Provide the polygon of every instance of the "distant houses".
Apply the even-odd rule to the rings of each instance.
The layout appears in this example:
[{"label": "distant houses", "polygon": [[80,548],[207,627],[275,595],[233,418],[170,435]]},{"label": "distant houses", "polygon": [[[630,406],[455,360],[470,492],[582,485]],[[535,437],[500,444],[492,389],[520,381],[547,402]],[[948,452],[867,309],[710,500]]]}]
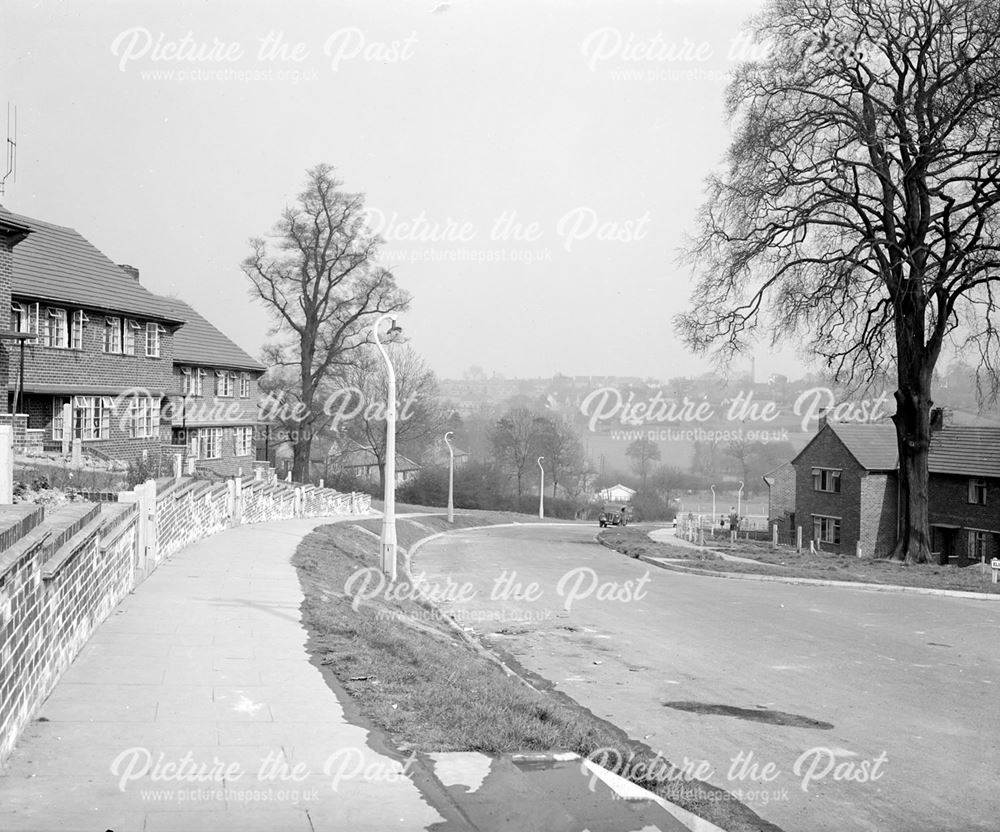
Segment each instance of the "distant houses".
[{"label": "distant houses", "polygon": [[596,499],[600,501],[614,503],[629,503],[636,493],[636,490],[620,483],[597,491]]},{"label": "distant houses", "polygon": [[[826,422],[801,452],[789,463],[764,476],[771,496],[771,519],[789,532],[802,527],[804,545],[811,543],[821,550],[861,555],[883,557],[893,552],[899,534],[901,513],[898,483],[898,454],[895,427],[890,423],[865,424]],[[932,550],[939,563],[969,563],[1000,556],[1000,426],[950,425],[945,411],[938,409],[932,415],[932,436],[929,454],[929,509]]]}]

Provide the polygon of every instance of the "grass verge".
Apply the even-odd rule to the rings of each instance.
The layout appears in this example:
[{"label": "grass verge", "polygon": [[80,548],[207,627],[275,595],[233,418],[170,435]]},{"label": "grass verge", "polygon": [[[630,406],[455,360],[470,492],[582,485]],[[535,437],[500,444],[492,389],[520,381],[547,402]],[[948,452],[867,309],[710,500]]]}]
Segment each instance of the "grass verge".
[{"label": "grass verge", "polygon": [[[476,751],[487,753],[571,751],[587,758],[604,750],[603,763],[638,784],[733,832],[777,829],[715,787],[683,778],[667,761],[575,703],[533,689],[472,648],[436,611],[403,591],[384,592],[355,608],[344,587],[353,574],[377,565],[379,519],[319,527],[302,541],[293,559],[304,589],[303,618],[312,636],[309,650],[331,669],[368,719],[384,730],[389,741],[402,751]],[[454,527],[439,516],[396,520],[399,545],[407,548],[428,535],[449,529],[500,522],[507,516],[521,520],[521,516],[490,512],[472,512],[456,515]]]},{"label": "grass verge", "polygon": [[612,527],[602,530],[598,535],[598,540],[604,545],[630,557],[637,558],[644,556],[670,558],[716,563],[721,561],[720,556],[712,552],[686,547],[674,546],[651,540],[648,536],[648,532],[657,527],[649,525],[635,525],[623,527]]},{"label": "grass verge", "polygon": [[[794,578],[804,578],[975,592],[1000,595],[1000,584],[992,584],[990,567],[926,564],[909,565],[893,561],[863,558],[841,553],[797,551],[792,546],[780,545],[775,548],[766,542],[740,540],[735,543],[720,537],[709,544],[717,555],[707,559],[691,558],[690,553],[698,551],[689,548],[651,541],[646,536],[645,543],[637,539],[630,541],[634,551],[646,544],[655,548],[645,554],[668,558],[685,558],[695,562],[683,564],[687,568],[738,574],[753,574]],[[753,559],[761,563],[731,562],[721,558],[722,553]],[[631,529],[627,527],[626,532],[636,532],[638,536],[645,536],[651,527]]]}]

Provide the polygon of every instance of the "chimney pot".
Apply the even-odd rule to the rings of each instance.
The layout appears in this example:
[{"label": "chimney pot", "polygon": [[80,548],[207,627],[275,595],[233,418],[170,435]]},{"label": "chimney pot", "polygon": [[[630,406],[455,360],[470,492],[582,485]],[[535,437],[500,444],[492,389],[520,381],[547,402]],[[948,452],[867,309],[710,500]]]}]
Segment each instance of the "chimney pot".
[{"label": "chimney pot", "polygon": [[131,265],[125,264],[119,264],[119,266],[122,270],[136,281],[138,282],[140,278],[140,272],[138,268]]}]

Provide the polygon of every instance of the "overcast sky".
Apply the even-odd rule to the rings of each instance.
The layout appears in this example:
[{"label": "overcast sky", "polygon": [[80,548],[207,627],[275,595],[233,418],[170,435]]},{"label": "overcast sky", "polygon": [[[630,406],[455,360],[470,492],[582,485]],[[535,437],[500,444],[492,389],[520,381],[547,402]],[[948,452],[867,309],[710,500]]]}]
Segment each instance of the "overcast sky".
[{"label": "overcast sky", "polygon": [[[667,377],[704,370],[673,338],[671,317],[688,303],[689,273],[676,263],[676,248],[692,225],[707,171],[719,163],[728,139],[721,108],[725,74],[733,65],[742,24],[759,2],[581,2],[481,0],[267,4],[260,2],[5,2],[0,23],[0,102],[17,102],[19,116],[18,171],[2,202],[11,210],[76,228],[113,259],[138,266],[150,290],[182,296],[255,355],[266,337],[266,313],[250,301],[240,266],[249,237],[265,233],[300,189],[305,169],[323,160],[336,166],[348,189],[365,192],[386,242],[384,259],[415,299],[402,324],[413,345],[442,377],[455,377],[472,364],[513,377],[618,373]],[[790,351],[784,356],[758,358],[758,374],[799,371]]]}]

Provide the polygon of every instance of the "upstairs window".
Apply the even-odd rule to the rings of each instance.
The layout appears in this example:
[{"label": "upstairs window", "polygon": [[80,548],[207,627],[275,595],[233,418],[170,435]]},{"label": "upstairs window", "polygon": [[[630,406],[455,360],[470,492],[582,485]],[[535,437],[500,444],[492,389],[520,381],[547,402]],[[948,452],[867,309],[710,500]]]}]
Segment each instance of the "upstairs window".
[{"label": "upstairs window", "polygon": [[105,317],[105,323],[103,347],[103,352],[110,354],[120,354],[122,351],[122,323],[120,317]]},{"label": "upstairs window", "polygon": [[219,397],[232,397],[234,385],[233,378],[233,373],[229,371],[221,370],[216,373],[217,377],[216,394]]},{"label": "upstairs window", "polygon": [[838,469],[813,468],[812,471],[814,491],[837,493],[841,493],[841,477],[842,471]]},{"label": "upstairs window", "polygon": [[240,398],[251,398],[251,378],[249,373],[244,372],[240,374],[240,389],[239,394]]},{"label": "upstairs window", "polygon": [[140,325],[137,321],[130,319],[126,319],[123,331],[123,340],[122,353],[128,355],[136,355],[136,332],[140,329]]},{"label": "upstairs window", "polygon": [[50,308],[46,310],[43,338],[44,345],[49,347],[65,349],[69,347],[69,336],[67,324],[67,310]]},{"label": "upstairs window", "polygon": [[206,374],[205,370],[200,368],[181,367],[182,385],[182,394],[186,396],[203,396],[203,381]]},{"label": "upstairs window", "polygon": [[15,332],[39,334],[39,321],[40,311],[38,302],[33,304],[18,302],[12,302],[11,306],[12,318],[12,328]]},{"label": "upstairs window", "polygon": [[89,320],[83,310],[78,310],[73,313],[72,319],[71,336],[71,348],[75,350],[83,350],[84,346],[84,335],[85,327]]},{"label": "upstairs window", "polygon": [[161,349],[161,336],[166,330],[161,325],[154,323],[147,323],[146,328],[146,357],[159,358]]},{"label": "upstairs window", "polygon": [[987,503],[987,484],[985,479],[970,479],[968,485],[968,502],[972,504],[985,506]]}]

